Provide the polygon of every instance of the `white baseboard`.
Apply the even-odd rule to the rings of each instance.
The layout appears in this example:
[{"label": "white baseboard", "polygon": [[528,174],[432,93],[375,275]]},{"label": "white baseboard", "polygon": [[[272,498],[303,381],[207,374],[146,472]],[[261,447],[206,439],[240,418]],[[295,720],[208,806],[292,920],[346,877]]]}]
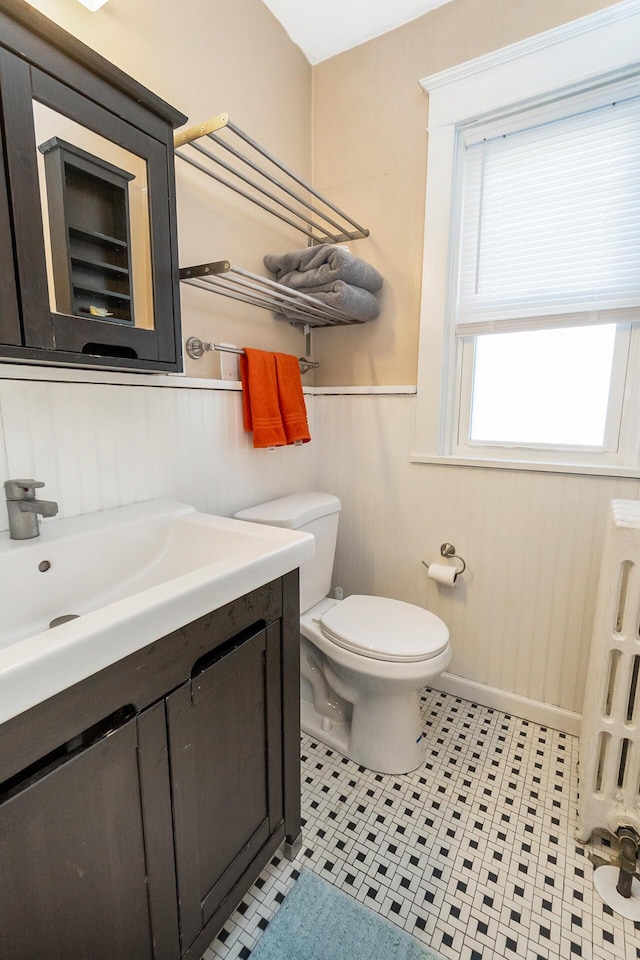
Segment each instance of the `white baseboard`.
[{"label": "white baseboard", "polygon": [[577,713],[515,694],[468,679],[444,672],[433,686],[446,693],[499,710],[503,712],[579,737],[582,717]]}]

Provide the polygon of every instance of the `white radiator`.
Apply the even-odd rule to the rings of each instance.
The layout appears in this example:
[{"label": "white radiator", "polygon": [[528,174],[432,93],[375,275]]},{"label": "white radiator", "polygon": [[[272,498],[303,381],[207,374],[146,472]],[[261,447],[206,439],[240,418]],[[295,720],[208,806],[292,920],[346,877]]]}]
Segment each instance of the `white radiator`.
[{"label": "white radiator", "polygon": [[638,690],[640,663],[640,502],[631,500],[613,500],[610,504],[595,614],[594,630],[587,679],[580,744],[580,785],[578,838],[586,842],[595,828],[604,828],[614,833],[622,826],[633,827],[640,835],[640,696]]}]

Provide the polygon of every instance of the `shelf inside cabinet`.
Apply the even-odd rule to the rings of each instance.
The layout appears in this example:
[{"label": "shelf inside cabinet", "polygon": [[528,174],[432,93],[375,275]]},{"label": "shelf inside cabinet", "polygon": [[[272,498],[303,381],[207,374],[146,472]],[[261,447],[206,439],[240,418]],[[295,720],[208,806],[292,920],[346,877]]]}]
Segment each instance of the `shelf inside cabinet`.
[{"label": "shelf inside cabinet", "polygon": [[83,257],[79,257],[72,254],[71,261],[74,266],[98,272],[102,272],[119,277],[128,277],[129,273],[128,268],[98,260],[93,260]]},{"label": "shelf inside cabinet", "polygon": [[128,241],[106,235],[99,232],[84,229],[74,226],[69,226],[69,233],[71,237],[90,242],[103,247],[114,248],[120,250],[128,250]]},{"label": "shelf inside cabinet", "polygon": [[79,283],[74,283],[73,285],[74,289],[80,292],[97,295],[97,296],[111,300],[125,302],[129,302],[132,297],[128,294],[115,292],[111,290],[90,286],[89,284]]}]

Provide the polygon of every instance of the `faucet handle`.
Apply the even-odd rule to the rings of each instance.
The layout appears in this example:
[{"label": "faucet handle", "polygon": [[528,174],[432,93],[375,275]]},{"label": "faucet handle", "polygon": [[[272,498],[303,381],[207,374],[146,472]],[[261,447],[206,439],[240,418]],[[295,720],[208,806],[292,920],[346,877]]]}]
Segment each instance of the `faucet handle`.
[{"label": "faucet handle", "polygon": [[6,500],[29,500],[35,498],[35,489],[44,487],[44,482],[33,480],[35,479],[16,479],[5,481],[4,485]]}]

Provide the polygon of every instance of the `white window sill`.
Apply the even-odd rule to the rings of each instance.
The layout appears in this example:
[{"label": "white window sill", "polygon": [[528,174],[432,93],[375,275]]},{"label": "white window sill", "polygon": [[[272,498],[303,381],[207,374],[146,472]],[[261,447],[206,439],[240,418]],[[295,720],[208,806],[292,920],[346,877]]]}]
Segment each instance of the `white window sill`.
[{"label": "white window sill", "polygon": [[452,466],[475,467],[532,472],[553,473],[606,477],[640,479],[640,467],[628,467],[615,465],[595,464],[576,464],[557,462],[542,462],[519,460],[504,460],[492,458],[459,457],[443,456],[414,452],[409,456],[412,463],[435,464]]}]

